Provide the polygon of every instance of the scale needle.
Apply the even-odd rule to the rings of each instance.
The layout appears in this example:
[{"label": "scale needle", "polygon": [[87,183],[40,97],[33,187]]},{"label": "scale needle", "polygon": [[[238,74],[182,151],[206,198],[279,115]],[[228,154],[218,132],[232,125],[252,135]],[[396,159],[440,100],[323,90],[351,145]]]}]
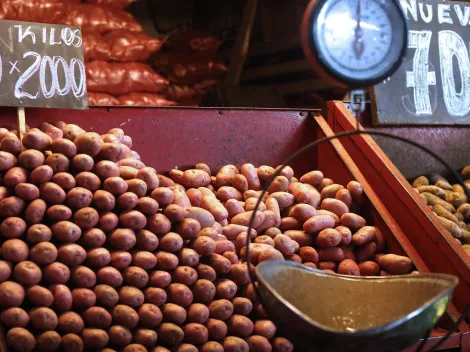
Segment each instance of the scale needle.
[{"label": "scale needle", "polygon": [[353,48],[356,58],[359,60],[362,56],[365,50],[365,44],[362,38],[363,36],[363,30],[361,24],[361,0],[357,0],[356,15],[356,20],[357,22],[355,30],[355,39],[353,44]]}]

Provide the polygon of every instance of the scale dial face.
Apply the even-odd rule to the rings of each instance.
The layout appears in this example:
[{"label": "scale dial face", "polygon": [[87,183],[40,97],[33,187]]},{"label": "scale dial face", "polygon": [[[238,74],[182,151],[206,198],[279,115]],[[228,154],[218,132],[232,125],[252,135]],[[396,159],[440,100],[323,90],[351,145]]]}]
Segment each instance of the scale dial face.
[{"label": "scale dial face", "polygon": [[390,76],[399,66],[406,51],[407,43],[407,22],[397,0],[318,0],[312,9],[308,9],[306,14],[309,18],[307,24],[309,49],[322,68],[334,79],[348,86],[363,86],[375,84]]}]

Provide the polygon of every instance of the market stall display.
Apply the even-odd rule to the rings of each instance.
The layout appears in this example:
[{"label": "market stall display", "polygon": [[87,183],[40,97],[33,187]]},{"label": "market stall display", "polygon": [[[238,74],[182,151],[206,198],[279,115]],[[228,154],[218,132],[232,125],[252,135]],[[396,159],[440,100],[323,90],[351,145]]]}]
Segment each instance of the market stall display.
[{"label": "market stall display", "polygon": [[[86,348],[123,347],[134,342],[149,348],[158,342],[169,347],[182,344],[205,345],[203,350],[217,348],[248,350],[248,345],[272,346],[275,351],[288,346],[287,340],[274,338],[275,327],[268,321],[253,293],[244,261],[247,225],[260,187],[275,172],[273,167],[245,164],[239,169],[229,164],[213,174],[204,163],[185,171],[171,170],[168,177],[156,173],[141,162],[137,153],[131,150],[133,141],[120,129],[113,129],[101,136],[72,125],[45,123],[24,135],[22,144],[27,150],[11,147],[14,134],[3,129],[1,144],[4,198],[0,201],[4,274],[0,290],[3,323],[8,327],[7,341],[11,349],[29,350],[44,343],[81,344]],[[325,178],[320,171],[313,171],[297,179],[289,167],[274,183],[264,203],[265,210],[257,215],[251,250],[252,264],[284,258],[329,271],[352,275],[385,275],[411,273],[413,264],[407,257],[384,253],[385,242],[379,228],[367,226],[364,218],[348,211],[359,207],[363,190],[357,182],[351,182],[345,187]],[[29,325],[35,330],[36,338],[26,329]],[[150,331],[144,329],[157,329],[159,339]]]}]

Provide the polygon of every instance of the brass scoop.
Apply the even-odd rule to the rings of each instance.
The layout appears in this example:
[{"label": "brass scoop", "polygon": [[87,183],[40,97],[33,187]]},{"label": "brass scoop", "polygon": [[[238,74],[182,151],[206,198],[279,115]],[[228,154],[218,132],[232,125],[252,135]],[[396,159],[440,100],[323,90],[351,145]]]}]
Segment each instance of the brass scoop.
[{"label": "brass scoop", "polygon": [[391,351],[398,352],[412,345],[425,336],[444,313],[459,279],[452,276],[439,274],[380,277],[355,277],[330,274],[289,261],[266,261],[257,266],[257,275],[261,297],[266,310],[283,334],[292,340],[301,351]]}]

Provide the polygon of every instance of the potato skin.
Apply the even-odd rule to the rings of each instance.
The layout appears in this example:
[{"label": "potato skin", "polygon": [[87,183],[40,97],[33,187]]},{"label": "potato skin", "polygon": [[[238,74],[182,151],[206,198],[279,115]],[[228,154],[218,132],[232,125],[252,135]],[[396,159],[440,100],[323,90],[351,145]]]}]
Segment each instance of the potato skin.
[{"label": "potato skin", "polygon": [[226,338],[225,338],[223,342],[224,351],[229,352],[248,352],[249,350],[249,346],[247,342],[246,341],[238,337],[230,336]]},{"label": "potato skin", "polygon": [[16,351],[21,351],[28,352],[33,351],[36,345],[36,341],[33,335],[27,330],[19,327],[15,327],[8,331],[6,338],[7,344],[10,346],[15,346]]},{"label": "potato skin", "polygon": [[1,320],[4,325],[8,328],[13,328],[17,327],[26,328],[30,321],[28,313],[21,308],[15,307],[4,310],[1,315]]}]

